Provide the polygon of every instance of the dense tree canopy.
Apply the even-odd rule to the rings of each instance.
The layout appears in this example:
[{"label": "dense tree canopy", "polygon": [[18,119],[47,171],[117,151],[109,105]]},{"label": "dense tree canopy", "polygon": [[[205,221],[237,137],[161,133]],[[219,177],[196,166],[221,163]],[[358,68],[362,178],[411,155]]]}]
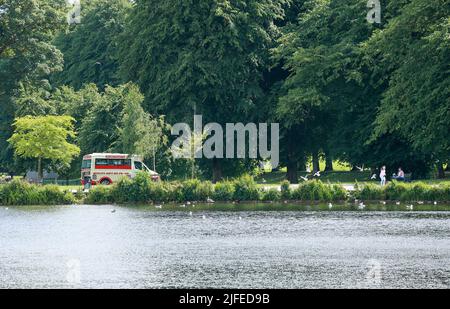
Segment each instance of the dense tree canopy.
[{"label": "dense tree canopy", "polygon": [[[385,164],[391,170],[400,166],[415,176],[424,176],[437,167],[443,177],[443,165],[450,162],[450,35],[450,8],[447,0],[382,0],[380,24],[367,21],[367,0],[135,0],[95,0],[82,3],[82,24],[67,25],[66,17],[68,9],[64,0],[0,0],[0,169],[23,171],[30,160],[12,156],[13,120],[49,116],[73,117],[73,129],[77,134],[73,141],[81,150],[81,154],[111,151],[139,153],[152,160],[164,174],[170,177],[195,174],[216,180],[254,170],[259,160],[206,160],[191,161],[173,160],[169,153],[170,135],[169,124],[180,122],[192,123],[194,113],[202,115],[204,123],[255,122],[279,122],[281,127],[281,167],[288,167],[288,179],[294,183],[299,180],[298,173],[312,157],[314,171],[319,169],[319,157],[326,158],[328,170],[332,168],[333,158],[353,166],[378,167]],[[79,172],[79,156],[72,165],[73,176]]]},{"label": "dense tree canopy", "polygon": [[100,88],[104,88],[105,85],[116,85],[120,84],[117,74],[118,63],[117,58],[117,52],[119,35],[123,30],[126,17],[131,6],[130,0],[96,0],[92,1],[86,1],[82,3],[82,24],[73,24],[66,32],[59,34],[55,41],[55,45],[59,48],[64,55],[64,70],[54,77],[54,81],[59,84],[69,85],[77,89],[81,88],[85,83],[94,83]]}]

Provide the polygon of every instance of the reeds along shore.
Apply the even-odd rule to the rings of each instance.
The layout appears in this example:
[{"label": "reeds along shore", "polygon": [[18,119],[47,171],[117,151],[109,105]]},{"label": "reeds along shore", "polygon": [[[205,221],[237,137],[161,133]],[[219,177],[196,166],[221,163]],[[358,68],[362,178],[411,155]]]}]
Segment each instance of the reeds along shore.
[{"label": "reeds along shore", "polygon": [[39,186],[16,180],[0,186],[0,205],[62,205],[82,203],[89,204],[127,204],[168,203],[189,202],[187,201],[206,202],[261,201],[268,202],[291,201],[320,202],[343,202],[355,199],[369,201],[397,201],[450,202],[450,185],[429,185],[421,183],[406,184],[404,183],[392,182],[383,187],[374,184],[356,185],[356,190],[352,192],[347,191],[344,187],[338,184],[327,184],[317,180],[305,182],[294,188],[287,182],[283,182],[280,188],[264,189],[258,186],[251,176],[244,176],[237,179],[213,184],[209,182],[197,180],[189,180],[182,182],[153,182],[146,174],[139,174],[135,179],[123,179],[110,187],[100,186],[96,187],[85,194],[80,193],[74,194],[60,187],[51,185],[45,186]]}]

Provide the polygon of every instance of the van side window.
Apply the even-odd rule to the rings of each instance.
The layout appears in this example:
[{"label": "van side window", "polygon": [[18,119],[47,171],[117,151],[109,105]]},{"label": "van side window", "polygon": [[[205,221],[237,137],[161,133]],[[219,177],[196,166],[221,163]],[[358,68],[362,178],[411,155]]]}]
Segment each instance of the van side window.
[{"label": "van side window", "polygon": [[136,162],[138,161],[134,162],[135,169],[138,170],[142,170],[144,169],[143,166],[142,162]]}]

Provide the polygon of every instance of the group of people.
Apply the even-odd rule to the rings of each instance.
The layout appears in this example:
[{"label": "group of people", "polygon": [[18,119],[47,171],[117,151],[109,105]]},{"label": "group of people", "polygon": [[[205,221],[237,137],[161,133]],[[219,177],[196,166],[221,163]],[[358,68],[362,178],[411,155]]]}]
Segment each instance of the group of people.
[{"label": "group of people", "polygon": [[[382,186],[385,186],[387,181],[387,175],[386,166],[383,166],[380,171],[380,175],[381,183]],[[397,174],[394,174],[393,178],[392,179],[399,181],[406,181],[405,174],[402,168],[400,167]]]}]

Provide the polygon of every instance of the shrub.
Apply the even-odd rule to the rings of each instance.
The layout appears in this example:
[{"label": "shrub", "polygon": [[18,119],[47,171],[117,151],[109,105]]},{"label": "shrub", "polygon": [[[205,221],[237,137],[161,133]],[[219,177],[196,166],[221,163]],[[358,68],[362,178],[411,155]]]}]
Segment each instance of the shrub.
[{"label": "shrub", "polygon": [[107,204],[113,202],[112,200],[111,193],[111,188],[104,186],[97,186],[90,190],[90,191],[85,200],[86,203],[91,204],[97,204],[95,205],[102,204]]},{"label": "shrub", "polygon": [[214,190],[214,199],[218,201],[232,201],[235,193],[235,187],[233,182],[228,181],[224,181],[216,184]]},{"label": "shrub", "polygon": [[196,179],[192,180],[185,181],[182,185],[183,201],[205,201],[213,195],[214,188],[211,182],[202,182]]},{"label": "shrub", "polygon": [[323,184],[321,181],[313,180],[314,181],[309,181],[302,184],[295,190],[294,190],[292,195],[294,199],[298,200],[309,201],[332,201],[332,196],[331,189]]},{"label": "shrub", "polygon": [[276,189],[271,189],[269,190],[263,190],[261,196],[262,194],[262,200],[265,201],[277,201],[281,200],[282,196],[282,193]]},{"label": "shrub", "polygon": [[393,181],[384,187],[378,186],[373,184],[369,184],[364,186],[356,192],[356,196],[361,199],[372,200],[389,200],[393,201],[397,200],[404,201],[450,201],[450,185],[443,185],[435,186],[422,183],[418,183],[410,184]]},{"label": "shrub", "polygon": [[286,180],[282,182],[281,187],[281,195],[282,199],[288,200],[291,199],[292,195],[290,187],[290,182]]},{"label": "shrub", "polygon": [[355,197],[362,200],[384,200],[386,197],[384,188],[378,185],[372,184],[368,184],[360,188],[361,187],[356,188]]},{"label": "shrub", "polygon": [[72,204],[76,202],[76,200],[75,196],[71,193],[62,191],[58,186],[54,185],[46,185],[48,186],[39,187],[40,201],[45,205],[63,205]]},{"label": "shrub", "polygon": [[292,193],[292,198],[296,200],[307,201],[342,201],[348,199],[348,194],[346,190],[340,185],[335,185],[325,184],[318,180],[312,180],[314,181],[309,181],[302,184],[296,189]]},{"label": "shrub", "polygon": [[330,186],[331,187],[332,199],[334,201],[344,201],[348,199],[349,197],[349,193],[344,187],[340,185],[335,184]]},{"label": "shrub", "polygon": [[52,205],[63,205],[75,203],[76,201],[75,197],[70,193],[62,191],[58,186],[39,186],[30,184],[20,180],[15,180],[10,183],[6,184],[0,186],[0,205]]},{"label": "shrub", "polygon": [[133,183],[131,179],[127,178],[124,177],[112,186],[111,191],[111,197],[113,202],[118,203],[124,203],[133,202],[135,201],[135,197],[131,195]]},{"label": "shrub", "polygon": [[235,190],[234,195],[234,199],[240,201],[254,201],[259,200],[259,191],[256,183],[252,177],[248,175],[246,175],[239,178],[234,181]]}]

